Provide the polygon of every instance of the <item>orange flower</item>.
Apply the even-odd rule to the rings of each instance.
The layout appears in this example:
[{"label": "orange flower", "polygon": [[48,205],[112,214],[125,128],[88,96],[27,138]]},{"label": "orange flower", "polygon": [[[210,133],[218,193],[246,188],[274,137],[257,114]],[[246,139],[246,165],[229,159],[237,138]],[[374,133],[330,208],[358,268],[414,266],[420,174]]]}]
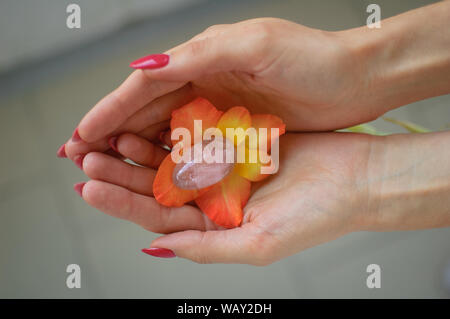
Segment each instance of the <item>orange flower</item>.
[{"label": "orange flower", "polygon": [[[177,207],[194,200],[197,205],[212,221],[221,226],[228,228],[240,226],[243,216],[243,209],[250,195],[251,181],[259,181],[269,176],[269,174],[261,174],[261,168],[263,164],[259,161],[249,161],[247,157],[248,149],[246,155],[246,161],[241,163],[235,163],[233,170],[224,178],[215,184],[199,190],[188,190],[177,187],[172,180],[173,171],[176,165],[169,153],[160,166],[153,184],[153,192],[157,201],[164,206]],[[252,127],[258,131],[260,127],[268,129],[267,150],[271,147],[270,128],[279,128],[279,135],[285,134],[285,125],[281,119],[276,116],[268,114],[257,114],[251,115],[245,107],[238,106],[228,109],[225,113],[219,110],[207,100],[200,97],[172,112],[172,118],[170,124],[172,131],[177,128],[187,128],[191,135],[191,146],[194,142],[194,130],[203,137],[203,132],[209,128],[218,128],[226,137],[226,128],[241,128],[245,130]],[[244,136],[238,135],[234,142],[235,147],[245,140]],[[201,133],[199,128],[194,125],[194,120],[202,120]],[[178,141],[173,141],[174,146]]]}]

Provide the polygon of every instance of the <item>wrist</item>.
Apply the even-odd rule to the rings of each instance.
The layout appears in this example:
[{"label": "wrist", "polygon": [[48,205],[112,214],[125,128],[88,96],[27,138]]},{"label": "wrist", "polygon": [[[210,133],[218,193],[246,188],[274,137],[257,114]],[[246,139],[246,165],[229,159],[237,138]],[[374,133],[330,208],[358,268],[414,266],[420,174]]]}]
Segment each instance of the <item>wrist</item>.
[{"label": "wrist", "polygon": [[359,74],[356,86],[358,90],[354,100],[361,107],[371,114],[372,118],[376,118],[388,111],[403,105],[431,97],[450,93],[450,30],[448,21],[450,14],[450,2],[442,2],[402,14],[382,21],[381,28],[375,28],[371,29],[366,26],[338,32],[340,37],[347,47],[355,68]]},{"label": "wrist", "polygon": [[400,134],[382,137],[374,137],[372,141],[370,155],[368,159],[366,173],[367,171],[367,204],[361,216],[361,229],[382,231],[395,230],[406,230],[450,226],[450,165],[448,160],[450,156],[450,151],[447,147],[450,143],[450,132],[440,132],[442,133],[419,134]]}]

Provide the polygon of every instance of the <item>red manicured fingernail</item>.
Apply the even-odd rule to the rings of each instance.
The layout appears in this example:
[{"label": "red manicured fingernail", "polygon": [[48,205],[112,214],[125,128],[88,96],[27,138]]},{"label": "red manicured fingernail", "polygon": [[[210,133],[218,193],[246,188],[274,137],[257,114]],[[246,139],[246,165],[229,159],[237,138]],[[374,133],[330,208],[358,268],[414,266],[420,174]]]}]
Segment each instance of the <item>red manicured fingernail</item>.
[{"label": "red manicured fingernail", "polygon": [[82,197],[82,191],[86,183],[85,182],[82,182],[74,184],[74,187],[73,187],[76,192],[77,192],[80,197]]},{"label": "red manicured fingernail", "polygon": [[64,144],[62,145],[61,145],[57,151],[57,157],[62,158],[67,158],[67,156],[65,150],[65,144]]},{"label": "red manicured fingernail", "polygon": [[169,62],[169,55],[165,54],[153,54],[141,58],[137,60],[130,63],[130,67],[131,67],[135,69],[155,69],[160,68],[166,66]]},{"label": "red manicured fingernail", "polygon": [[78,130],[78,126],[74,131],[72,136],[72,140],[73,142],[77,142],[82,140],[80,136]]},{"label": "red manicured fingernail", "polygon": [[146,248],[141,251],[149,255],[162,258],[171,258],[176,257],[175,253],[172,250],[163,248]]},{"label": "red manicured fingernail", "polygon": [[108,143],[112,149],[116,152],[119,152],[117,148],[117,139],[119,138],[115,137],[111,137],[110,139],[109,137]]},{"label": "red manicured fingernail", "polygon": [[82,170],[83,170],[83,160],[85,156],[85,154],[81,155],[76,155],[74,158],[74,162],[77,166],[78,167]]}]

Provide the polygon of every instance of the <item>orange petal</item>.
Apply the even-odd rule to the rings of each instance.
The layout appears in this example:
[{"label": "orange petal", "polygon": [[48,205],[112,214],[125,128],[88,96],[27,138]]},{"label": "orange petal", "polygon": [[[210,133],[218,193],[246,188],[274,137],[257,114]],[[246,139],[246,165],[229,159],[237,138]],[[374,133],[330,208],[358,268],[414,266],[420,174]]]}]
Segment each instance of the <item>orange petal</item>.
[{"label": "orange petal", "polygon": [[172,207],[177,207],[181,206],[190,201],[194,200],[201,192],[197,190],[189,190],[181,189],[174,185],[172,179],[172,175],[174,168],[176,164],[172,159],[170,154],[168,154],[159,167],[153,183],[153,191],[155,198],[157,202],[165,206]]},{"label": "orange petal", "polygon": [[243,209],[250,195],[251,183],[247,180],[237,174],[233,171],[221,181],[213,186],[208,190],[198,197],[195,201],[201,210],[214,222],[222,227],[231,228],[239,226],[242,221],[243,215]]},{"label": "orange petal", "polygon": [[[266,164],[262,164],[261,157],[258,150],[254,149],[250,149],[246,148],[245,151],[245,163],[239,163],[239,162],[235,164],[235,169],[236,173],[250,181],[255,182],[260,181],[268,177],[273,174],[261,174],[261,168],[266,166],[270,166],[270,162]],[[253,154],[250,157],[250,151]]]},{"label": "orange petal", "polygon": [[234,140],[235,145],[237,145],[244,140],[245,136],[245,132],[252,124],[251,120],[251,116],[249,112],[245,107],[240,106],[236,106],[227,110],[222,116],[219,120],[217,124],[217,128],[219,128],[224,136],[226,136],[226,129],[228,128],[237,129],[242,128],[243,130],[242,132],[236,131],[234,137],[231,136],[227,137],[231,140]]},{"label": "orange petal", "polygon": [[[185,128],[189,130],[191,137],[191,146],[194,141],[194,130],[201,138],[204,131],[208,128],[215,127],[223,112],[216,109],[216,107],[204,98],[198,97],[191,102],[172,112],[170,126],[172,131],[177,128]],[[202,120],[202,130],[200,131],[198,126],[194,128],[194,120]],[[171,140],[174,146],[179,140],[178,139]]]},{"label": "orange petal", "polygon": [[251,118],[252,127],[254,127],[258,133],[258,142],[259,140],[259,128],[267,128],[267,150],[270,150],[272,144],[271,137],[271,128],[279,128],[279,135],[276,137],[283,135],[285,132],[285,125],[282,120],[278,117],[274,115],[270,114],[253,114]]}]

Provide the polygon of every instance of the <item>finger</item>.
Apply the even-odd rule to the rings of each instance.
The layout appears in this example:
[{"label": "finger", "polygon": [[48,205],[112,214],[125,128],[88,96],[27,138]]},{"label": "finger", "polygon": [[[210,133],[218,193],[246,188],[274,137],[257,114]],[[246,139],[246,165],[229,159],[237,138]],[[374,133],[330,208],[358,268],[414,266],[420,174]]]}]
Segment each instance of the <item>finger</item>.
[{"label": "finger", "polygon": [[168,235],[158,238],[152,242],[151,247],[156,248],[164,248],[172,250],[178,257],[186,258],[198,263],[241,263],[259,265],[266,265],[272,261],[271,257],[265,252],[269,251],[263,246],[268,242],[266,237],[262,236],[257,232],[252,224],[248,223],[240,227],[226,230],[204,231],[189,230]]},{"label": "finger", "polygon": [[121,154],[117,152],[112,149],[108,149],[103,153],[114,158],[116,158],[122,160],[122,161],[126,159],[126,158],[121,155]]},{"label": "finger", "polygon": [[[78,125],[78,132],[82,140],[86,142],[95,142],[105,137],[116,129],[121,125],[133,114],[152,101],[161,96],[174,91],[185,85],[185,82],[168,82],[153,80],[149,79],[144,72],[138,70],[134,72],[115,90],[109,94],[94,106],[85,116]],[[148,125],[157,123],[157,121],[148,123]]]},{"label": "finger", "polygon": [[90,205],[111,216],[127,220],[137,224],[152,232],[165,233],[169,233],[189,229],[202,230],[215,228],[213,223],[202,214],[197,208],[190,206],[186,206],[175,208],[169,208],[162,206],[152,197],[137,194],[119,186],[96,180],[91,180],[85,184],[82,190],[82,197]]},{"label": "finger", "polygon": [[[184,44],[172,49],[167,52],[170,56],[169,62],[165,67],[157,69],[145,69],[144,71],[149,78],[156,79],[163,81],[189,81],[194,80],[202,76],[218,72],[235,71],[254,72],[257,66],[261,64],[261,59],[256,59],[254,54],[261,50],[261,44],[268,45],[264,41],[264,35],[257,28],[258,24],[248,24],[240,27],[232,26],[222,28],[221,32],[217,32],[194,38]],[[263,53],[261,58],[265,58]],[[249,32],[245,31],[249,28]]]},{"label": "finger", "polygon": [[[175,91],[165,95],[149,103],[139,111],[132,116],[120,127],[110,134],[110,136],[117,136],[122,133],[127,132],[136,133],[150,140],[157,141],[160,131],[168,129],[170,116],[173,110],[182,106],[191,101],[194,97],[191,86],[186,85]],[[76,155],[89,153],[94,151],[103,152],[109,148],[108,141],[108,136],[97,142],[89,143],[83,141],[73,142],[71,138],[66,142],[65,147],[66,155],[72,160]],[[153,122],[157,124],[148,125]]]},{"label": "finger", "polygon": [[170,93],[160,97],[149,103],[137,112],[132,115],[115,133],[130,132],[137,132],[149,126],[149,123],[157,123],[170,120],[172,111],[192,101],[195,97],[191,85],[188,84]]},{"label": "finger", "polygon": [[103,152],[109,149],[109,146],[106,140],[103,140],[92,143],[87,143],[83,141],[75,142],[73,142],[70,138],[65,144],[65,149],[67,157],[73,161],[74,159],[77,155],[86,154],[90,152],[96,151],[99,152]]},{"label": "finger", "polygon": [[169,152],[158,146],[151,143],[147,140],[141,137],[131,134],[127,133],[122,135],[117,139],[116,143],[117,151],[125,157],[130,159],[136,163],[144,166],[153,168],[157,168]]},{"label": "finger", "polygon": [[[92,152],[105,152],[111,147],[109,143],[109,139],[104,138],[100,141],[92,143],[87,143],[82,141],[78,142],[67,141],[65,145],[65,151],[68,158],[74,160],[75,156],[82,154],[86,154]],[[148,140],[157,142],[159,139],[160,132],[166,130],[169,126],[169,121],[165,121],[150,126],[137,133],[136,134]],[[118,133],[118,135],[122,133]],[[133,132],[133,130],[130,131]]]},{"label": "finger", "polygon": [[82,166],[85,173],[92,179],[99,180],[120,186],[126,188],[131,191],[148,196],[152,195],[153,180],[154,180],[156,174],[155,170],[130,164],[118,159],[102,153],[95,152],[91,152],[84,157]]},{"label": "finger", "polygon": [[159,125],[154,125],[146,128],[139,132],[138,135],[143,138],[153,142],[158,142],[159,140],[159,136],[161,132],[166,130],[169,129],[170,125],[170,121],[165,121],[163,122],[157,124]]}]

